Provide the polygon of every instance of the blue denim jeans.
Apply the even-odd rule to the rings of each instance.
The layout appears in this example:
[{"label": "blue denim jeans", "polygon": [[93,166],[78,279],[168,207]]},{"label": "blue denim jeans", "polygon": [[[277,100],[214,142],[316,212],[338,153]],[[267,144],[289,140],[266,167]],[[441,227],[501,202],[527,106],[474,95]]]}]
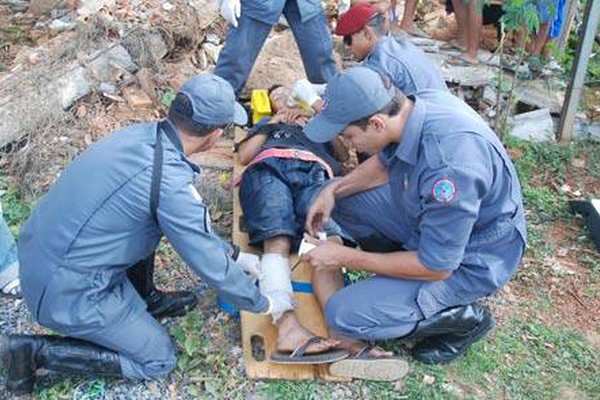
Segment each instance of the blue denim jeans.
[{"label": "blue denim jeans", "polygon": [[[287,0],[283,12],[289,24],[297,43],[303,63],[307,77],[312,83],[325,83],[338,71],[332,53],[332,41],[331,34],[328,29],[325,16],[321,14],[302,22],[298,6],[295,0]],[[252,19],[243,12],[238,22],[238,27],[229,26],[225,44],[213,73],[229,81],[237,95],[244,86],[261,49],[272,27],[271,25]]]},{"label": "blue denim jeans", "polygon": [[18,277],[18,273],[19,265],[17,257],[17,247],[14,239],[4,218],[2,216],[0,223],[0,288],[4,287],[4,286]]},{"label": "blue denim jeans", "polygon": [[[304,231],[306,214],[313,200],[327,181],[327,175],[321,164],[292,159],[269,158],[251,166],[245,171],[240,184],[240,201],[244,215],[244,222],[250,238],[250,245],[260,245],[266,239],[282,235],[292,237],[292,251],[297,250]],[[324,229],[328,236],[336,235],[344,237],[340,228],[335,222],[331,221]]]}]

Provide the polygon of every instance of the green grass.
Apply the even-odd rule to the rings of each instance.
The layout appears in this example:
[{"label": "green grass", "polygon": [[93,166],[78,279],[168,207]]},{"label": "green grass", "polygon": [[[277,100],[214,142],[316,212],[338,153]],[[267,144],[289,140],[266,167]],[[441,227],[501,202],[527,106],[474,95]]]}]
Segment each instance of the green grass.
[{"label": "green grass", "polygon": [[7,186],[2,178],[0,176],[0,191],[4,192],[1,197],[2,205],[2,213],[11,231],[16,238],[20,225],[30,214],[31,210],[31,206],[22,200],[17,188]]}]

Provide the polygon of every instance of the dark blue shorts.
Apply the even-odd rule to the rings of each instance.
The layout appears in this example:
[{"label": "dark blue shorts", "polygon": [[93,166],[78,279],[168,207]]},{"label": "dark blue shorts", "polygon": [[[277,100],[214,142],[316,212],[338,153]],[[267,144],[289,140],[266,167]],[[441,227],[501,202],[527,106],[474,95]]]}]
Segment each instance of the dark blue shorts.
[{"label": "dark blue shorts", "polygon": [[[297,251],[304,229],[306,214],[313,200],[327,181],[327,173],[321,165],[315,162],[309,162],[293,159],[268,158],[252,166],[245,171],[240,184],[240,201],[243,211],[246,228],[252,245],[261,245],[264,240],[277,236],[283,235],[292,238],[292,250]],[[338,225],[332,221],[324,228],[329,236],[335,235],[343,236]]]}]

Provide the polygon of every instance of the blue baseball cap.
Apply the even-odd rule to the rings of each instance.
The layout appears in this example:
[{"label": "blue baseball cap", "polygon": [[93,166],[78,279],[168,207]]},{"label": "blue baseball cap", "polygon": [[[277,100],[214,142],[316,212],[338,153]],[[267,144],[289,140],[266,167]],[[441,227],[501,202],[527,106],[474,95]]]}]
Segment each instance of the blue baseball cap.
[{"label": "blue baseball cap", "polygon": [[372,69],[364,67],[355,67],[336,74],[328,83],[323,98],[323,108],[320,114],[313,118],[307,125],[304,130],[307,137],[314,142],[326,142],[333,139],[351,123],[374,114],[388,105],[395,95],[396,91],[393,85],[384,83],[385,78]]},{"label": "blue baseball cap", "polygon": [[223,126],[232,122],[239,125],[245,125],[248,119],[246,111],[240,104],[236,102],[236,97],[232,87],[229,82],[216,75],[210,74],[203,74],[194,76],[188,79],[179,90],[178,94],[171,107],[172,111],[188,119],[191,124],[201,124],[205,126]]}]

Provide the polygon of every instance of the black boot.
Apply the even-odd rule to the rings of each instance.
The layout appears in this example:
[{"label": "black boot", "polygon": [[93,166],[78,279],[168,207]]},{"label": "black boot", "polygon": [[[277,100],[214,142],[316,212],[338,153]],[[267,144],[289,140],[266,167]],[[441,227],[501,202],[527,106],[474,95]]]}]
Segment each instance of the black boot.
[{"label": "black boot", "polygon": [[78,375],[99,376],[121,377],[122,373],[118,354],[113,351],[89,342],[76,339],[56,336],[34,335],[12,335],[2,338],[1,351],[6,378],[7,390],[17,395],[30,393],[33,389],[37,369],[43,368],[48,371]]},{"label": "black boot", "polygon": [[197,305],[197,297],[191,292],[184,291],[176,292],[162,292],[155,287],[153,278],[154,274],[154,253],[146,259],[142,260],[135,264],[127,270],[127,276],[141,297],[146,301],[147,307],[147,311],[154,317],[158,319],[165,317],[183,316]]},{"label": "black boot", "polygon": [[450,308],[420,322],[412,333],[403,339],[422,339],[412,350],[412,356],[422,362],[429,364],[448,363],[462,355],[470,345],[482,338],[496,325],[488,308],[474,303],[469,305]]}]

